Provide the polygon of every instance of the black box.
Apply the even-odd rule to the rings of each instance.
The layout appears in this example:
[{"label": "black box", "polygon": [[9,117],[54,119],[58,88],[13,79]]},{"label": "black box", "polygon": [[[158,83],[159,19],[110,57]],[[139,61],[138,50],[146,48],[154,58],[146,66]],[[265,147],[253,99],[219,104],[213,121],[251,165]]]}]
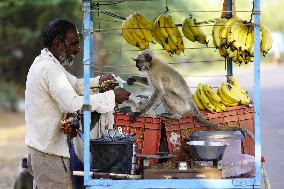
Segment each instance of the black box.
[{"label": "black box", "polygon": [[126,174],[130,174],[133,169],[133,163],[135,163],[133,160],[134,156],[133,147],[134,142],[130,141],[117,141],[113,142],[105,141],[90,140],[91,162],[91,170],[97,170],[100,172],[113,173]]}]

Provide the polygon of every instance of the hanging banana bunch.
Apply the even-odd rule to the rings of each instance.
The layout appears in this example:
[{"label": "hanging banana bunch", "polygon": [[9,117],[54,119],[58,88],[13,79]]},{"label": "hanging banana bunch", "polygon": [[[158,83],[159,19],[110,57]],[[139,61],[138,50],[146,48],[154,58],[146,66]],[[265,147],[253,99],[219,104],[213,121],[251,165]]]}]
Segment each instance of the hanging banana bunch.
[{"label": "hanging banana bunch", "polygon": [[185,19],[182,25],[182,30],[185,37],[191,41],[194,42],[196,41],[202,44],[208,44],[208,41],[206,40],[206,36],[203,32],[200,27],[201,26],[196,23],[196,20],[191,17],[189,17]]},{"label": "hanging banana bunch", "polygon": [[149,27],[151,30],[152,35],[157,43],[161,44],[164,50],[165,49],[168,53],[173,54],[180,55],[184,50],[184,45],[183,40],[181,34],[172,17],[169,15],[162,14],[152,20]]},{"label": "hanging banana bunch", "polygon": [[135,13],[127,17],[122,23],[122,34],[124,38],[130,45],[138,47],[141,50],[145,50],[143,49],[149,48],[149,43],[154,41],[153,40],[153,39],[150,31],[148,27],[149,23],[148,22],[143,15],[137,12],[135,12]]},{"label": "hanging banana bunch", "polygon": [[[225,58],[232,58],[232,61],[239,64],[253,62],[254,54],[254,26],[252,22],[248,22],[241,19],[237,17],[234,17],[229,19],[224,18],[220,18],[215,24],[212,30],[212,34],[213,42],[214,46],[218,49],[221,56]],[[272,36],[268,29],[262,24],[260,28],[261,32],[261,53],[265,56],[272,47]]]}]

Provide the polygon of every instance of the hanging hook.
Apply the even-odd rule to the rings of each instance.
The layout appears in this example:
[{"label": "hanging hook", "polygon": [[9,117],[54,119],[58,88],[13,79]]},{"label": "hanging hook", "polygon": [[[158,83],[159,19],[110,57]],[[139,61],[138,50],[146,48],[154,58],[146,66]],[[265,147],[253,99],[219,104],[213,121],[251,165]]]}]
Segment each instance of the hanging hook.
[{"label": "hanging hook", "polygon": [[165,15],[168,11],[169,12],[168,4],[168,0],[166,0],[166,4],[165,9],[166,9],[164,13]]}]

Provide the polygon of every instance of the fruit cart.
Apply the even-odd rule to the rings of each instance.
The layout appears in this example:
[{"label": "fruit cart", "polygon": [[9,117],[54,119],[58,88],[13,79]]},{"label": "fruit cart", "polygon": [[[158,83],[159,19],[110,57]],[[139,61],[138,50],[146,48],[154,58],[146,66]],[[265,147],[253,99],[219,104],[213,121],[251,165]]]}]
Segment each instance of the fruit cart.
[{"label": "fruit cart", "polygon": [[[90,171],[90,150],[84,150],[84,186],[87,188],[110,188],[114,189],[123,188],[129,188],[133,189],[138,188],[261,188],[262,176],[260,130],[260,55],[260,0],[254,0],[253,2],[254,30],[254,100],[254,113],[255,143],[254,147],[255,157],[255,176],[251,178],[241,178],[219,179],[139,179],[135,180],[123,179],[118,180],[106,179],[92,179]],[[83,36],[84,44],[83,49],[84,77],[84,104],[86,108],[90,104],[90,91],[88,90],[90,87],[90,78],[94,72],[94,59],[96,55],[93,50],[93,46],[94,40],[93,35],[93,15],[96,11],[93,6],[94,1],[90,0],[83,0],[82,8],[83,14]],[[90,137],[89,133],[90,127],[90,112],[87,108],[83,111],[84,117],[84,149],[90,149]],[[233,75],[232,58],[228,58],[226,63],[227,65],[227,76]],[[226,17],[229,18],[232,16],[232,0],[227,0],[227,8]],[[114,3],[114,4],[124,2],[119,0],[109,0]],[[137,5],[144,2],[142,1],[136,1]],[[151,124],[156,123],[153,119]],[[105,3],[109,1],[101,1]]]}]

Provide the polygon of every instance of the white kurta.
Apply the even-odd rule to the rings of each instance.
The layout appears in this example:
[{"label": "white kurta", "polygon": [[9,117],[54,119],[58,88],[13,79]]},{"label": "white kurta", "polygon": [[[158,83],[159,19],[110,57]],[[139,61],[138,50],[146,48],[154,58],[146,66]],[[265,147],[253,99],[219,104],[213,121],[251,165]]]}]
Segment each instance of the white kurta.
[{"label": "white kurta", "polygon": [[[29,70],[26,83],[25,98],[25,109],[26,131],[25,142],[27,145],[45,153],[52,154],[65,157],[69,157],[69,152],[65,134],[60,130],[59,126],[63,113],[73,113],[81,109],[83,102],[83,96],[79,96],[77,93],[82,90],[83,80],[79,79],[68,73],[55,57],[47,49],[43,49],[38,57],[37,56]],[[112,112],[115,106],[115,96],[113,90],[103,93],[95,94],[90,96],[91,105],[93,110],[101,113]],[[91,80],[91,86],[97,86],[99,78],[97,77]]]}]

